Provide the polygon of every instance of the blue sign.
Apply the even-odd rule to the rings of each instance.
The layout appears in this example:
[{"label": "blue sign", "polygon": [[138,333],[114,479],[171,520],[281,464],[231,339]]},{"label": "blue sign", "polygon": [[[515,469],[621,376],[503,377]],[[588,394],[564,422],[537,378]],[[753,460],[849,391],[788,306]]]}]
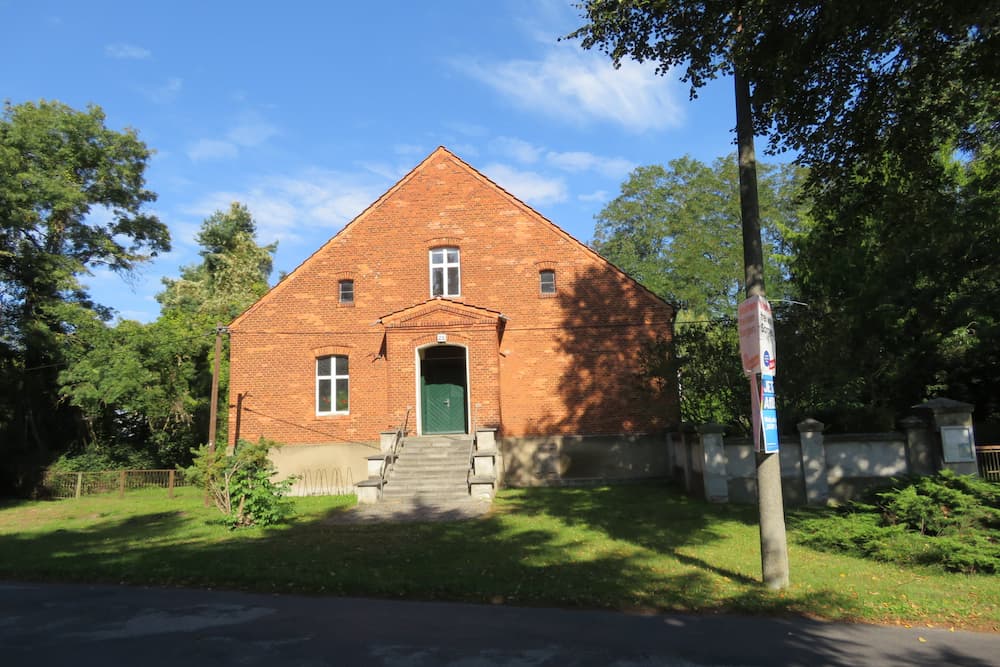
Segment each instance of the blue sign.
[{"label": "blue sign", "polygon": [[763,436],[762,451],[766,453],[775,453],[779,451],[778,425],[777,421],[776,404],[774,389],[774,375],[762,374],[760,378],[760,401],[761,427]]}]

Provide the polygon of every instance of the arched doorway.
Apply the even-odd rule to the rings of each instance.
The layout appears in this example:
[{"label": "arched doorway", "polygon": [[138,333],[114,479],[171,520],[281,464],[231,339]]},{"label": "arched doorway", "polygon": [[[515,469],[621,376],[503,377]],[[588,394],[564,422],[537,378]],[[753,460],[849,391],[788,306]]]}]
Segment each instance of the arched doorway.
[{"label": "arched doorway", "polygon": [[424,434],[468,433],[468,402],[467,349],[459,346],[438,344],[419,350],[421,430]]}]

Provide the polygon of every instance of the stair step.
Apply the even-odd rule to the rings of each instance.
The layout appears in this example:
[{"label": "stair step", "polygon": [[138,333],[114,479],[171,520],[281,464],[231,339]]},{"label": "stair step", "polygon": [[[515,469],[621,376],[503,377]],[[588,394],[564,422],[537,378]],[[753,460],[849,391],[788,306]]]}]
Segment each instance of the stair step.
[{"label": "stair step", "polygon": [[411,470],[394,470],[390,478],[392,481],[403,480],[455,480],[462,481],[466,479],[467,475],[467,471],[463,469],[462,471],[448,470],[433,471]]},{"label": "stair step", "polygon": [[446,437],[427,436],[418,438],[407,438],[400,449],[389,478],[382,492],[382,502],[389,504],[410,504],[416,506],[431,506],[437,503],[447,504],[468,501],[470,497],[467,481],[472,440],[466,437]]},{"label": "stair step", "polygon": [[406,490],[411,491],[415,490],[434,491],[444,491],[458,489],[464,489],[468,491],[466,482],[463,480],[458,482],[448,482],[444,483],[436,482],[404,482],[396,483],[390,482],[383,487],[383,490],[387,489]]}]

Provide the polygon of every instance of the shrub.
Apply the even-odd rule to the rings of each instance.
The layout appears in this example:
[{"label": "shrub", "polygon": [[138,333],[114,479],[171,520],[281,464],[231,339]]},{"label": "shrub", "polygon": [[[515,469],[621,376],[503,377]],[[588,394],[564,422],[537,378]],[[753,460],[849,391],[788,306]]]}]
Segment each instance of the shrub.
[{"label": "shrub", "polygon": [[906,565],[936,565],[950,571],[969,573],[1000,573],[1000,494],[996,485],[969,476],[959,476],[950,471],[943,471],[936,476],[897,481],[892,489],[875,493],[873,504],[851,503],[837,512],[818,517],[813,514],[798,521],[796,533],[800,542],[823,550],[836,551]]},{"label": "shrub", "polygon": [[289,478],[276,483],[271,479],[276,472],[268,456],[269,448],[280,445],[262,438],[256,443],[240,440],[232,455],[227,455],[223,449],[211,449],[207,444],[193,451],[195,463],[186,471],[193,484],[204,485],[215,505],[226,518],[232,528],[256,525],[267,526],[285,521],[292,514],[292,505],[286,496],[295,479]]},{"label": "shrub", "polygon": [[49,466],[49,470],[56,472],[88,472],[127,469],[136,470],[157,468],[156,462],[148,453],[125,449],[116,450],[96,445],[92,445],[81,451],[63,454]]}]

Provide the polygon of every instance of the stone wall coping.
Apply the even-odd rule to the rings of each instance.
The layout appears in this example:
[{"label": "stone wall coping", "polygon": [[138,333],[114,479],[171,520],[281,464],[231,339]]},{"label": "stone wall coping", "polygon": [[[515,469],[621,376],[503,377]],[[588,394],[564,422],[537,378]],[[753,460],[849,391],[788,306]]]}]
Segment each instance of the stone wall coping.
[{"label": "stone wall coping", "polygon": [[807,418],[797,424],[797,428],[800,433],[811,432],[821,432],[825,429],[825,424],[813,418]]},{"label": "stone wall coping", "polygon": [[905,417],[899,420],[898,425],[905,430],[911,430],[915,429],[928,428],[927,422],[922,418],[914,415],[914,416]]},{"label": "stone wall coping", "polygon": [[363,480],[355,484],[355,486],[360,487],[379,487],[382,483],[380,479],[374,478],[368,478],[370,479]]},{"label": "stone wall coping", "polygon": [[477,449],[473,452],[473,456],[480,457],[485,457],[490,456],[494,457],[499,455],[499,451],[494,447],[489,448]]},{"label": "stone wall coping", "polygon": [[824,436],[825,443],[848,443],[879,442],[904,441],[906,440],[905,434],[901,432],[876,432],[872,433],[856,433],[828,434]]},{"label": "stone wall coping", "polygon": [[936,414],[961,413],[972,413],[975,407],[971,404],[946,398],[935,398],[920,404],[911,406],[916,409],[928,409],[932,411]]}]

